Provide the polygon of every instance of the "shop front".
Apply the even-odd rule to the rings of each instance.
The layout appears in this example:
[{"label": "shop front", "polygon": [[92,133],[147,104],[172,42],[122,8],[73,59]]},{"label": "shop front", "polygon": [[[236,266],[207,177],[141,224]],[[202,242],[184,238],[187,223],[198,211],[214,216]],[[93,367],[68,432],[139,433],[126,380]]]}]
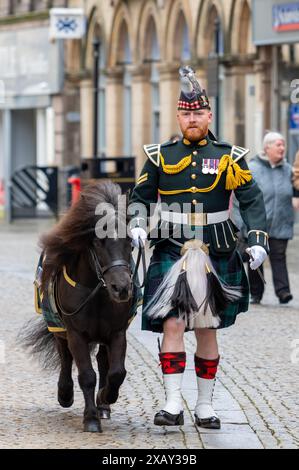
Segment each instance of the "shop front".
[{"label": "shop front", "polygon": [[55,131],[53,98],[61,93],[63,88],[63,46],[60,41],[53,42],[49,40],[49,27],[26,27],[21,29],[8,30],[0,32],[0,80],[2,93],[0,99],[0,206],[4,201],[5,213],[8,220],[10,219],[10,191],[12,175],[20,169],[31,165],[44,166],[54,165]]},{"label": "shop front", "polygon": [[290,163],[294,162],[294,157],[299,148],[299,59],[298,55],[299,33],[299,1],[281,0],[253,0],[253,40],[256,46],[264,47],[269,63],[269,76],[264,78],[267,85],[263,98],[264,104],[264,127],[279,130],[286,136],[288,143],[287,157]]}]

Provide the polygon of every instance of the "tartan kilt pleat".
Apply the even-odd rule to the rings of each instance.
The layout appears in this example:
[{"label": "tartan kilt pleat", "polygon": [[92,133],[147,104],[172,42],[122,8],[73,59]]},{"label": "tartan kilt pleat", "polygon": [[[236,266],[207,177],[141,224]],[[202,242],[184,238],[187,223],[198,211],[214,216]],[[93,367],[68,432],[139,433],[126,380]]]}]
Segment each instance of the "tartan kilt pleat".
[{"label": "tartan kilt pleat", "polygon": [[[230,304],[221,315],[221,322],[217,329],[225,328],[234,324],[238,314],[248,310],[249,302],[249,287],[248,280],[242,260],[238,251],[234,250],[231,254],[217,258],[210,255],[211,261],[220,279],[231,286],[242,286],[242,296],[235,302]],[[163,320],[158,318],[153,320],[148,317],[147,312],[147,306],[161,283],[165,275],[176,261],[180,258],[180,248],[170,242],[161,246],[157,245],[154,250],[147,273],[143,298],[142,321],[142,329],[159,333],[163,332]],[[174,309],[169,312],[167,318],[173,317],[177,317],[178,313]]]}]

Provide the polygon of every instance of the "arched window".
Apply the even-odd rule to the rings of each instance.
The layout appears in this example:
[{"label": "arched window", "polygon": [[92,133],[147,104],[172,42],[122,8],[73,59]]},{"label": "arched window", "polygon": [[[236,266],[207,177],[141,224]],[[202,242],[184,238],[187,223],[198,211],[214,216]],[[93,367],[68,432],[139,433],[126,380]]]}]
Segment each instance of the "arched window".
[{"label": "arched window", "polygon": [[220,15],[215,5],[212,3],[206,13],[206,20],[204,24],[204,54],[208,57],[207,72],[208,92],[210,100],[210,104],[214,115],[213,123],[211,129],[218,137],[222,134],[221,126],[222,122],[221,115],[223,108],[222,103],[223,97],[222,88],[223,68],[219,59],[223,55],[224,51],[223,28]]},{"label": "arched window", "polygon": [[148,22],[146,30],[145,47],[145,56],[144,61],[150,63],[151,99],[151,138],[153,142],[159,142],[160,138],[160,97],[159,80],[160,78],[158,69],[157,64],[160,60],[160,51],[158,41],[156,26],[153,17],[151,17]]},{"label": "arched window", "polygon": [[239,45],[240,43],[239,50],[240,54],[246,54],[248,51],[249,42],[250,30],[250,17],[251,15],[249,7],[247,1],[245,1],[243,6],[241,15],[240,19],[239,40]]},{"label": "arched window", "polygon": [[189,33],[189,29],[185,17],[184,13],[181,11],[178,18],[175,30],[175,39],[174,37],[175,48],[174,59],[180,61],[185,62],[191,59],[191,51]]},{"label": "arched window", "polygon": [[125,21],[122,21],[122,23],[120,29],[118,43],[118,47],[117,64],[121,65],[125,65],[131,63],[132,61],[131,55],[131,51],[129,39],[128,29],[127,25]]},{"label": "arched window", "polygon": [[127,24],[124,20],[121,25],[120,30],[118,44],[118,50],[117,65],[121,65],[123,68],[123,152],[124,156],[128,156],[132,155],[132,93],[131,88],[132,84],[131,73],[128,66],[132,61],[131,49],[130,44]]},{"label": "arched window", "polygon": [[99,155],[106,155],[106,77],[105,73],[106,65],[106,56],[105,45],[102,40],[100,44],[99,55],[99,93],[98,97],[99,101],[99,121],[98,134],[99,138],[98,143]]},{"label": "arched window", "polygon": [[206,30],[207,34],[206,35],[208,43],[208,55],[212,55],[216,54],[219,55],[223,55],[224,51],[223,30],[221,20],[219,16],[218,12],[215,6],[213,5],[209,12],[207,24],[208,25]]},{"label": "arched window", "polygon": [[146,28],[145,49],[145,55],[144,60],[147,62],[156,62],[160,60],[160,51],[158,43],[157,32],[155,22],[152,16],[151,16],[149,20]]},{"label": "arched window", "polygon": [[[93,60],[95,59],[95,52],[98,51],[98,58],[97,62],[98,66],[97,73],[98,77],[97,92],[98,90],[97,97],[98,98],[97,105],[97,149],[95,149],[96,154],[102,156],[106,155],[106,46],[104,36],[103,29],[98,22],[95,22],[92,28],[92,35],[91,39]],[[92,68],[94,73],[95,64],[93,61]]]}]

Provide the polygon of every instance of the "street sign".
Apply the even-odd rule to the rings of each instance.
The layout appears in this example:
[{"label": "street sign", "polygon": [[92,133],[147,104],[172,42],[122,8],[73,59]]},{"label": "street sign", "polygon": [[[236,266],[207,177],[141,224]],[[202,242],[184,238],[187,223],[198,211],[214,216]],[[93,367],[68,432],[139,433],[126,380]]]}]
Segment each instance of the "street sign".
[{"label": "street sign", "polygon": [[278,32],[287,31],[294,31],[299,30],[299,1],[294,3],[282,4],[273,6],[273,26],[274,30]]},{"label": "street sign", "polygon": [[50,39],[79,39],[85,36],[86,30],[86,19],[84,14],[84,10],[79,8],[51,8],[50,11]]},{"label": "street sign", "polygon": [[258,46],[263,45],[287,44],[298,43],[299,41],[299,1],[283,0],[252,0],[252,16],[253,38],[254,44]]}]

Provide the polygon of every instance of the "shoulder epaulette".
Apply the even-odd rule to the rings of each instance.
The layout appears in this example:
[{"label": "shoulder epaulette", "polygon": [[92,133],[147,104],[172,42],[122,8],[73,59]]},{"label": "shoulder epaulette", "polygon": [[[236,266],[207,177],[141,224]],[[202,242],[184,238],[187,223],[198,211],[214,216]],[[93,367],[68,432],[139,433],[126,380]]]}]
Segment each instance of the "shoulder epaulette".
[{"label": "shoulder epaulette", "polygon": [[145,153],[150,160],[155,166],[159,167],[160,163],[160,151],[161,145],[159,144],[152,144],[150,145],[144,145],[143,148]]},{"label": "shoulder epaulette", "polygon": [[161,147],[166,147],[174,145],[175,145],[180,141],[174,141],[170,140],[161,144]]},{"label": "shoulder epaulette", "polygon": [[219,141],[212,141],[212,144],[218,146],[232,147],[231,144],[227,143],[229,142]]},{"label": "shoulder epaulette", "polygon": [[233,146],[230,155],[233,160],[234,164],[235,163],[248,154],[250,150],[248,149],[237,146]]}]

